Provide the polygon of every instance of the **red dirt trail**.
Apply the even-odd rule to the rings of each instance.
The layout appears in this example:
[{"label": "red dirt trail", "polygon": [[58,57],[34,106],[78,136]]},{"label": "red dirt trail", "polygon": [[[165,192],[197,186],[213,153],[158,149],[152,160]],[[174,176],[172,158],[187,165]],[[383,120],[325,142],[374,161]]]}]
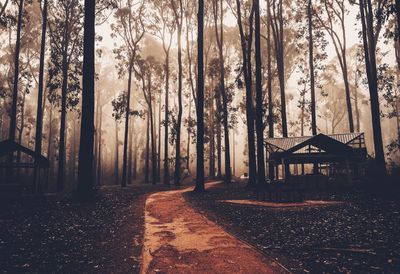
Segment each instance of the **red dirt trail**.
[{"label": "red dirt trail", "polygon": [[258,252],[250,246],[226,232],[220,227],[193,209],[182,197],[182,193],[193,189],[187,188],[183,190],[161,192],[150,195],[147,199],[145,209],[145,231],[143,251],[143,261],[141,273],[202,273],[206,274],[217,273],[249,273],[253,274],[264,273],[286,273],[281,267]]}]

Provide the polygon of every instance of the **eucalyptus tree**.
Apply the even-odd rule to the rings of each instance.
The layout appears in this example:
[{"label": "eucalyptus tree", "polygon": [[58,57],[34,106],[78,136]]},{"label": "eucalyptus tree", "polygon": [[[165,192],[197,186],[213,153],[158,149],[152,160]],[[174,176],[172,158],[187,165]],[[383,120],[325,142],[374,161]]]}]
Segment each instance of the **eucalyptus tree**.
[{"label": "eucalyptus tree", "polygon": [[48,10],[50,16],[49,21],[50,45],[50,63],[48,71],[49,77],[49,88],[51,93],[57,93],[61,88],[61,110],[58,158],[57,190],[61,192],[64,188],[65,151],[66,135],[66,122],[67,108],[72,109],[76,107],[79,101],[79,94],[81,90],[81,86],[79,77],[82,73],[82,64],[81,57],[83,53],[83,39],[82,34],[83,24],[82,19],[83,7],[78,0],[58,0],[49,5]]},{"label": "eucalyptus tree", "polygon": [[123,169],[122,173],[121,186],[125,187],[127,183],[128,137],[129,129],[129,119],[131,111],[130,109],[131,103],[132,74],[134,69],[134,63],[137,59],[140,48],[140,43],[145,33],[145,25],[144,21],[145,13],[145,1],[134,2],[131,0],[121,0],[117,2],[119,8],[115,11],[114,16],[115,21],[111,26],[113,31],[112,36],[113,38],[120,37],[123,42],[124,43],[114,50],[117,60],[119,61],[118,66],[119,75],[122,79],[128,72],[127,104],[125,118],[124,146],[123,153]]},{"label": "eucalyptus tree", "polygon": [[182,40],[183,20],[185,13],[184,9],[183,0],[170,0],[170,4],[173,11],[175,23],[177,29],[178,55],[178,114],[176,124],[176,132],[175,155],[175,160],[174,181],[175,185],[180,185],[180,169],[181,153],[180,149],[181,137],[181,129],[183,109],[182,99],[183,79],[183,74],[182,51]]},{"label": "eucalyptus tree", "polygon": [[198,0],[198,12],[197,16],[198,28],[197,59],[198,59],[197,66],[198,75],[197,80],[197,103],[196,107],[197,121],[197,135],[196,150],[197,154],[196,163],[196,182],[195,191],[199,192],[203,192],[205,190],[204,185],[204,73],[203,55],[204,53],[203,49],[204,43],[204,0]]},{"label": "eucalyptus tree", "polygon": [[173,12],[169,4],[164,1],[160,0],[154,0],[154,7],[156,11],[153,15],[155,20],[155,25],[153,33],[162,41],[162,47],[164,52],[165,58],[164,66],[165,82],[165,90],[164,113],[164,172],[163,181],[164,179],[164,184],[170,184],[169,165],[169,152],[168,129],[170,122],[169,116],[170,78],[170,55],[172,43],[173,36],[176,30],[176,22],[173,18]]},{"label": "eucalyptus tree", "polygon": [[[243,16],[241,0],[236,0],[236,12],[234,8],[232,9],[235,13],[239,30],[241,46],[241,52],[242,58],[241,71],[244,76],[244,81],[246,92],[246,114],[248,155],[249,175],[249,180],[248,185],[251,186],[256,183],[256,164],[255,141],[255,137],[254,133],[255,125],[254,126],[255,119],[252,88],[252,60],[251,56],[253,40],[254,20],[254,6],[248,2],[245,3],[245,13]],[[243,28],[243,19],[248,20],[247,28]],[[239,81],[240,87],[243,82]]]},{"label": "eucalyptus tree", "polygon": [[[13,82],[12,103],[10,120],[9,133],[9,140],[15,141],[16,130],[17,118],[17,112],[18,90],[18,83],[20,75],[19,74],[20,66],[19,68],[20,60],[21,38],[22,25],[23,23],[24,4],[24,0],[19,0],[17,4],[18,8],[17,30],[16,35],[15,53],[14,58],[14,78]],[[12,153],[9,160],[12,161]]]},{"label": "eucalyptus tree", "polygon": [[261,58],[261,38],[260,27],[261,23],[260,16],[260,9],[259,0],[253,0],[255,12],[255,48],[256,82],[256,113],[257,111],[256,120],[257,148],[257,180],[259,185],[265,182],[265,173],[264,150],[264,138],[263,111],[263,100],[262,83],[262,79],[261,65],[262,67]]},{"label": "eucalyptus tree", "polygon": [[[35,146],[35,153],[41,156],[42,152],[42,141],[43,119],[43,99],[44,77],[44,67],[45,63],[46,43],[47,22],[48,10],[48,0],[44,0],[42,10],[42,29],[41,40],[40,61],[39,76],[38,91],[37,106],[36,123]],[[38,190],[38,185],[36,185],[36,176],[38,169],[38,165],[35,161],[35,173],[34,178],[36,190]]]},{"label": "eucalyptus tree", "polygon": [[274,45],[279,83],[280,91],[280,95],[282,127],[282,131],[283,137],[288,137],[287,120],[286,106],[285,79],[285,42],[284,31],[285,13],[283,0],[272,0],[271,10],[270,12],[271,16],[269,17],[273,36]]},{"label": "eucalyptus tree", "polygon": [[320,8],[315,11],[316,18],[318,22],[319,27],[323,28],[327,32],[331,39],[340,65],[345,88],[346,103],[348,120],[349,131],[354,132],[353,110],[352,110],[350,86],[348,73],[349,73],[348,63],[346,54],[347,50],[346,27],[345,22],[348,11],[346,8],[346,1],[342,0],[326,0],[319,6]]},{"label": "eucalyptus tree", "polygon": [[360,17],[362,30],[362,38],[363,44],[365,65],[370,98],[373,132],[375,155],[377,175],[384,176],[386,173],[386,168],[382,136],[381,121],[380,122],[381,115],[379,102],[378,85],[378,78],[376,54],[376,46],[379,35],[379,32],[381,28],[382,21],[378,18],[377,22],[374,23],[375,14],[381,14],[385,1],[378,1],[376,10],[374,10],[371,0],[359,0]]},{"label": "eucalyptus tree", "polygon": [[219,1],[213,1],[212,7],[213,11],[214,19],[214,26],[215,30],[216,42],[218,50],[219,70],[219,75],[220,79],[219,84],[219,93],[222,98],[222,122],[224,130],[225,160],[225,172],[224,183],[231,183],[231,168],[230,153],[229,130],[228,100],[227,96],[225,84],[225,76],[224,53],[223,51],[224,47],[224,24],[223,26],[224,10],[223,1],[221,0]]}]

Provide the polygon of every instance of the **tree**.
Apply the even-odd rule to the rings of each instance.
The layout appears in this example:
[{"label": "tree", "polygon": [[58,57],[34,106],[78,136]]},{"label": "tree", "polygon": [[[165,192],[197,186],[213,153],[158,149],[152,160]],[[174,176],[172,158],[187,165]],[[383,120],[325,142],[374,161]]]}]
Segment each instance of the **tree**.
[{"label": "tree", "polygon": [[283,0],[272,0],[272,13],[270,17],[272,33],[274,38],[274,45],[279,82],[280,89],[281,105],[282,132],[283,137],[288,137],[286,109],[285,81],[285,72],[284,35],[284,29]]},{"label": "tree", "polygon": [[[42,141],[43,119],[43,98],[44,76],[45,55],[46,37],[47,26],[48,4],[48,0],[44,0],[43,4],[42,19],[42,29],[41,46],[40,57],[39,80],[38,90],[37,107],[36,126],[35,143],[35,152],[38,156],[42,154]],[[35,167],[35,174],[34,176],[36,191],[38,191],[38,185],[36,185],[36,178],[38,170],[38,165],[36,162]]]},{"label": "tree", "polygon": [[[121,182],[121,186],[125,188],[127,179],[128,145],[129,122],[131,93],[132,75],[134,68],[134,64],[138,56],[139,44],[144,36],[145,32],[145,28],[143,19],[144,15],[144,4],[142,1],[134,4],[129,0],[126,3],[121,0],[119,3],[118,9],[115,14],[116,23],[112,25],[113,32],[112,37],[116,37],[119,36],[122,40],[124,44],[114,50],[117,58],[120,61],[119,66],[119,73],[120,77],[124,76],[127,69],[128,76],[127,104],[125,118],[125,124],[123,156],[123,169]],[[137,11],[133,10],[137,7]]]},{"label": "tree", "polygon": [[[247,134],[248,154],[249,176],[249,180],[248,185],[251,186],[256,183],[256,160],[255,147],[254,124],[255,119],[254,116],[253,100],[252,89],[252,75],[251,54],[252,50],[253,28],[254,7],[252,5],[250,9],[249,22],[249,26],[248,31],[246,34],[243,27],[242,18],[241,4],[239,0],[236,0],[236,16],[238,24],[240,36],[241,45],[242,61],[242,70],[244,77],[245,86],[246,92],[246,110]],[[240,86],[242,86],[241,82],[239,81]]]},{"label": "tree", "polygon": [[170,52],[172,44],[172,40],[176,27],[175,20],[171,20],[172,16],[172,12],[168,5],[163,1],[156,1],[154,4],[158,12],[155,16],[156,18],[156,22],[162,22],[162,27],[157,29],[155,32],[156,36],[162,40],[162,45],[165,56],[164,71],[165,69],[165,102],[164,109],[165,107],[164,122],[164,184],[170,185],[169,178],[169,165],[168,158],[169,160],[168,138],[169,116],[169,100],[170,92],[169,94],[170,82]]},{"label": "tree", "polygon": [[313,13],[312,0],[308,0],[307,9],[308,28],[309,52],[309,63],[310,87],[311,107],[310,105],[311,111],[311,125],[312,135],[316,135],[317,133],[316,115],[315,94],[315,84],[314,61],[314,52],[313,29]]},{"label": "tree", "polygon": [[198,0],[198,12],[197,16],[198,26],[198,40],[197,47],[198,45],[197,56],[198,60],[197,62],[198,66],[197,69],[198,73],[197,82],[197,103],[196,107],[197,121],[197,135],[196,150],[197,154],[196,163],[196,182],[195,191],[199,192],[203,192],[205,190],[204,185],[204,77],[203,50],[204,36],[203,32],[204,28],[204,0]]},{"label": "tree", "polygon": [[[223,50],[224,37],[223,32],[223,19],[224,15],[223,10],[223,0],[218,1],[213,1],[214,25],[215,29],[216,39],[218,49],[220,82],[219,85],[219,92],[222,98],[222,119],[224,130],[225,159],[225,172],[224,183],[231,183],[231,175],[230,152],[229,134],[228,105],[228,100],[226,92],[225,83],[225,70]],[[218,21],[217,23],[218,16],[218,12],[220,19],[220,28],[218,31]]]},{"label": "tree", "polygon": [[[346,46],[346,37],[345,16],[348,12],[346,9],[344,0],[326,0],[323,4],[323,11],[319,10],[318,9],[315,13],[320,26],[328,33],[332,40],[342,73],[345,89],[347,111],[348,117],[349,131],[354,133],[354,125],[352,108],[351,101],[351,97],[350,86],[348,76],[348,65],[346,53],[347,49]],[[324,10],[326,18],[321,17]],[[339,30],[337,30],[337,24],[339,24]]]},{"label": "tree", "polygon": [[258,169],[257,172],[257,176],[258,184],[264,183],[265,179],[265,173],[264,150],[264,138],[263,111],[263,99],[262,84],[261,59],[260,24],[260,11],[259,0],[254,0],[255,18],[255,51],[256,73],[256,111],[258,115],[256,115],[256,122],[257,144],[257,165]]},{"label": "tree", "polygon": [[370,96],[370,100],[372,120],[374,144],[375,151],[376,169],[378,176],[383,176],[386,174],[386,170],[384,153],[380,117],[380,111],[378,89],[378,85],[376,61],[376,44],[377,38],[376,34],[380,32],[375,32],[374,23],[374,11],[370,0],[359,0],[360,15],[362,30],[362,36],[364,51],[364,55],[366,70],[368,85]]},{"label": "tree", "polygon": [[81,31],[82,25],[81,15],[83,8],[77,0],[70,1],[64,0],[59,0],[56,8],[54,2],[52,8],[49,7],[49,12],[52,16],[49,25],[51,49],[49,72],[50,82],[49,84],[50,92],[55,93],[61,88],[61,112],[59,140],[58,163],[57,186],[58,191],[64,190],[64,183],[66,135],[66,125],[67,107],[72,108],[76,107],[79,101],[79,94],[81,90],[81,86],[79,76],[82,75],[82,63],[80,59],[83,50],[82,48],[83,44]]},{"label": "tree", "polygon": [[[180,153],[181,131],[182,115],[183,111],[182,100],[182,81],[183,76],[182,53],[182,37],[183,19],[184,13],[182,0],[178,0],[178,3],[176,3],[176,0],[171,0],[171,5],[174,15],[175,23],[177,27],[178,45],[178,114],[176,126],[176,140],[175,149],[176,147],[175,156],[175,162],[174,181],[175,185],[180,185],[180,164],[181,158]],[[179,8],[176,6],[179,5]]]},{"label": "tree", "polygon": [[95,89],[95,11],[96,1],[85,0],[84,32],[83,71],[82,109],[81,124],[79,155],[78,178],[78,188],[77,190],[80,196],[87,197],[92,194],[94,183],[93,156],[94,134],[94,121]]},{"label": "tree", "polygon": [[[17,119],[17,110],[18,92],[19,70],[20,69],[19,64],[21,44],[21,34],[23,17],[24,5],[24,0],[19,0],[18,7],[17,31],[16,38],[15,52],[14,65],[14,72],[13,89],[12,102],[9,132],[9,140],[15,141],[15,135]],[[10,161],[12,161],[12,155],[10,155]]]}]

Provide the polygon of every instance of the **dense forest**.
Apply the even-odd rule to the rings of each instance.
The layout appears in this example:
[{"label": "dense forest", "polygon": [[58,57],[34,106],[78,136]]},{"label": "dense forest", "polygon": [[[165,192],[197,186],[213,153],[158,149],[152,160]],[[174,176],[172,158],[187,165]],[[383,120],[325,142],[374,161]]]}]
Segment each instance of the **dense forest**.
[{"label": "dense forest", "polygon": [[196,190],[203,191],[205,178],[222,178],[229,183],[233,176],[249,173],[249,185],[263,183],[269,173],[264,139],[269,138],[355,132],[365,132],[368,152],[375,160],[376,172],[382,175],[395,169],[400,159],[400,2],[383,0],[372,1],[312,0],[291,1],[283,0],[252,1],[132,0],[0,0],[0,139],[15,142],[50,160],[45,186],[29,178],[38,177],[39,161],[35,160],[34,174],[26,169],[7,169],[7,162],[21,163],[26,156],[19,152],[3,157],[2,181],[13,177],[33,183],[36,191],[57,192],[77,191],[84,196],[103,185],[127,185],[136,182],[171,184],[180,185],[183,170],[196,176]]}]

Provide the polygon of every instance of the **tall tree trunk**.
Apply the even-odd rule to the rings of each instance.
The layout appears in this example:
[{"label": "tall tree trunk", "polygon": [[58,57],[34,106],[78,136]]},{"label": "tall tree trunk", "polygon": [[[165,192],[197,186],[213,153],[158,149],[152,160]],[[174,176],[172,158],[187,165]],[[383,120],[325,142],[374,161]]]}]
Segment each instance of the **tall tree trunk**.
[{"label": "tall tree trunk", "polygon": [[[42,19],[42,28],[41,43],[39,71],[39,81],[38,90],[37,107],[36,122],[35,145],[35,151],[36,155],[42,155],[42,141],[43,119],[43,94],[44,78],[45,52],[46,40],[47,22],[48,8],[47,10],[48,4],[48,0],[44,0],[43,6]],[[40,191],[39,186],[37,181],[37,177],[39,169],[39,164],[36,158],[35,161],[34,180],[35,192]]]},{"label": "tall tree trunk", "polygon": [[[219,3],[216,1],[213,2],[214,19],[215,27],[215,32],[219,54],[219,59],[220,81],[219,85],[220,91],[220,96],[222,96],[222,122],[224,129],[225,161],[225,174],[224,183],[231,183],[231,176],[230,155],[229,132],[228,109],[228,101],[226,92],[225,87],[225,72],[223,50],[223,4],[222,0]],[[218,32],[218,5],[219,5],[220,26],[220,30]]]},{"label": "tall tree trunk", "polygon": [[114,173],[115,179],[115,183],[116,185],[119,184],[119,145],[118,128],[118,120],[116,120],[115,127],[115,137],[116,145],[115,158]]},{"label": "tall tree trunk", "polygon": [[[209,166],[209,177],[214,179],[215,175],[215,124],[214,120],[215,116],[214,109],[214,97],[211,93],[210,98],[211,98],[210,103],[209,128],[210,126],[210,144],[209,159],[210,157]],[[214,90],[214,81],[212,76],[211,78],[211,82],[210,93]]]},{"label": "tall tree trunk", "polygon": [[[17,120],[17,112],[18,92],[19,70],[20,49],[21,47],[21,33],[23,16],[24,0],[19,0],[18,11],[17,30],[15,50],[14,67],[14,72],[13,91],[12,102],[10,122],[9,133],[9,140],[15,141],[16,128]],[[10,181],[13,173],[12,168],[6,171],[6,176]],[[10,153],[8,157],[8,162],[11,164],[13,160],[14,154]]]},{"label": "tall tree trunk", "polygon": [[[288,137],[287,123],[286,108],[285,85],[285,78],[284,55],[284,37],[283,14],[283,0],[278,0],[278,4],[276,4],[276,0],[273,0],[273,6],[272,4],[274,14],[273,19],[271,16],[271,25],[273,33],[274,39],[274,46],[276,55],[276,59],[278,75],[280,89],[281,105],[282,133],[283,137]],[[276,11],[275,6],[277,9]]]},{"label": "tall tree trunk", "polygon": [[[221,126],[220,120],[219,116],[216,122],[217,132],[216,136],[217,138],[217,177],[220,178],[222,177],[222,143],[221,145],[222,141]],[[216,103],[218,111],[218,113],[221,113],[220,109],[221,107],[220,98],[220,94],[217,94],[216,97]]]},{"label": "tall tree trunk", "polygon": [[160,182],[161,178],[161,126],[162,122],[161,124],[162,100],[162,92],[160,92],[159,99],[158,119],[158,140],[157,159],[157,182]]},{"label": "tall tree trunk", "polygon": [[151,143],[151,152],[152,172],[152,185],[156,184],[156,153],[155,138],[154,119],[154,115],[151,92],[152,87],[151,82],[151,73],[149,73],[148,80],[148,84],[149,104],[148,108],[149,106],[150,123]]},{"label": "tall tree trunk", "polygon": [[343,56],[343,68],[342,68],[344,83],[345,87],[346,99],[346,105],[347,109],[349,126],[349,130],[350,132],[354,132],[354,125],[352,107],[351,102],[351,98],[350,85],[348,77],[348,72],[346,56],[346,51],[345,48],[342,54]]},{"label": "tall tree trunk", "polygon": [[[268,138],[274,138],[274,116],[273,109],[272,86],[272,73],[271,38],[271,13],[270,9],[271,4],[270,0],[268,0],[267,3],[267,31],[267,73],[268,77],[267,82],[268,104]],[[274,180],[274,166],[268,162],[268,175],[269,179]],[[269,156],[266,150],[267,158]]]},{"label": "tall tree trunk", "polygon": [[99,148],[98,150],[97,169],[97,174],[96,179],[97,177],[97,181],[96,185],[99,187],[101,185],[102,179],[102,138],[102,107],[100,107],[100,112],[98,113],[99,117],[98,137],[98,144]]},{"label": "tall tree trunk", "polygon": [[[24,5],[24,0],[20,0],[18,6],[17,32],[15,50],[14,69],[13,92],[11,114],[9,132],[9,140],[15,141],[16,128],[17,118],[17,111],[18,93],[19,71],[20,66],[19,65],[20,54],[21,44],[21,35],[23,15]],[[12,161],[12,154],[11,159]]]},{"label": "tall tree trunk", "polygon": [[237,18],[241,40],[242,58],[242,63],[244,75],[246,92],[246,111],[247,129],[248,153],[249,175],[249,179],[248,186],[253,186],[256,182],[256,160],[255,147],[254,124],[255,119],[254,116],[253,102],[252,89],[252,74],[251,55],[252,45],[253,29],[253,25],[254,5],[252,8],[251,13],[249,19],[249,33],[246,44],[246,37],[244,33],[243,28],[241,10],[241,5],[239,0],[236,0],[237,12]]},{"label": "tall tree trunk", "polygon": [[166,74],[165,72],[166,77],[165,88],[165,115],[164,136],[164,184],[170,185],[169,178],[169,162],[168,143],[169,135],[168,137],[169,117],[169,48],[167,52],[166,50],[165,66]]},{"label": "tall tree trunk", "polygon": [[[66,111],[67,111],[66,107],[68,83],[68,72],[67,53],[64,49],[62,64],[63,78],[62,84],[61,107],[60,130],[59,137],[60,135],[59,143],[58,164],[57,187],[57,191],[60,192],[64,189],[64,184],[65,176],[64,171],[65,161],[65,157],[66,123]],[[64,48],[68,48],[68,43],[66,43]]]},{"label": "tall tree trunk", "polygon": [[128,172],[128,178],[127,183],[130,184],[131,184],[132,178],[132,158],[133,148],[132,150],[133,142],[133,127],[134,123],[132,118],[130,121],[129,139],[128,143],[129,141],[128,164],[128,168],[127,166]]},{"label": "tall tree trunk", "polygon": [[149,113],[147,113],[147,117],[146,134],[146,144],[145,161],[145,183],[149,183],[149,159],[150,141],[150,120]]},{"label": "tall tree trunk", "polygon": [[85,0],[84,38],[84,49],[83,72],[82,110],[81,130],[79,155],[78,178],[78,193],[85,198],[92,194],[94,183],[93,158],[94,132],[94,113],[95,91],[95,7],[96,1]]},{"label": "tall tree trunk", "polygon": [[[182,103],[182,79],[183,75],[182,56],[182,46],[181,39],[182,33],[182,23],[180,20],[178,27],[178,115],[176,129],[176,143],[175,162],[175,166],[174,179],[175,185],[180,185],[180,157],[181,159],[180,153],[181,131],[181,125],[183,108]],[[182,6],[181,4],[180,11],[183,14]]]},{"label": "tall tree trunk", "polygon": [[[190,124],[189,125],[188,123],[187,138],[187,157],[186,168],[189,172],[190,174],[190,136]],[[191,101],[189,96],[189,118],[188,116],[189,123],[190,123],[191,117]]]},{"label": "tall tree trunk", "polygon": [[311,123],[312,135],[317,135],[316,114],[315,93],[315,84],[314,63],[314,56],[313,52],[314,48],[313,34],[313,30],[312,13],[313,13],[312,6],[312,0],[308,0],[307,10],[308,24],[309,44],[308,42],[309,52],[309,67],[310,81],[311,103]]},{"label": "tall tree trunk", "polygon": [[197,121],[197,137],[196,150],[197,154],[196,165],[196,182],[195,191],[200,192],[204,191],[204,77],[203,50],[204,36],[203,32],[204,26],[204,0],[199,0],[198,3],[198,52],[197,56],[198,60],[198,68],[197,91],[197,103],[196,107]]},{"label": "tall tree trunk", "polygon": [[125,117],[125,128],[124,137],[123,158],[123,170],[121,183],[121,187],[126,187],[127,183],[127,164],[128,142],[129,126],[130,106],[132,77],[133,65],[133,60],[131,59],[129,64],[128,79],[128,84],[127,101]]},{"label": "tall tree trunk", "polygon": [[374,34],[373,32],[374,28],[373,22],[374,14],[372,8],[371,0],[360,0],[359,2],[362,27],[362,32],[364,51],[364,55],[370,96],[373,132],[374,143],[377,175],[382,176],[386,175],[386,170],[384,153],[382,135],[380,117],[380,112],[377,77],[376,58],[376,50]]},{"label": "tall tree trunk", "polygon": [[260,30],[260,11],[259,0],[254,0],[255,16],[255,51],[256,73],[256,111],[258,115],[256,115],[256,122],[257,144],[257,165],[258,169],[257,178],[258,184],[263,184],[265,181],[265,173],[264,150],[264,138],[263,111],[263,97],[262,90],[261,53]]}]

